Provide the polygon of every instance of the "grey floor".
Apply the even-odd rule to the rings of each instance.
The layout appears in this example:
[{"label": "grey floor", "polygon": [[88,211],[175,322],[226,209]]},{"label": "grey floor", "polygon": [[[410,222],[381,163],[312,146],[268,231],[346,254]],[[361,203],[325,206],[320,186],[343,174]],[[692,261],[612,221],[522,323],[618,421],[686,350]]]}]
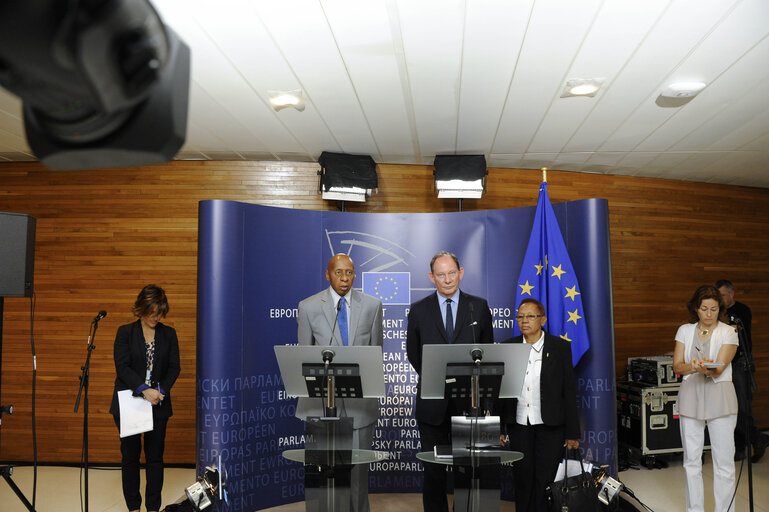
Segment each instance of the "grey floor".
[{"label": "grey floor", "polygon": [[[644,467],[624,471],[619,474],[620,480],[635,493],[638,498],[655,512],[679,512],[685,509],[684,477],[680,456],[671,460],[667,468],[651,470]],[[57,512],[82,510],[79,490],[80,474],[79,468],[42,466],[38,468],[38,483],[35,507],[38,512]],[[120,483],[120,471],[91,469],[89,473],[89,512],[125,512]],[[371,511],[406,512],[421,509],[421,496],[417,494],[377,494],[371,496]],[[193,469],[178,469],[170,468],[166,470],[163,497],[164,505],[177,501],[183,494],[186,487],[195,482],[196,476]],[[769,452],[762,461],[753,465],[754,508],[755,512],[769,512]],[[0,512],[25,512],[26,509],[5,481],[0,480]],[[32,469],[28,467],[16,467],[12,479],[31,501],[32,493]],[[706,493],[706,510],[713,511],[712,484],[713,471],[710,456],[706,455],[703,470]],[[737,491],[736,510],[740,512],[749,510],[747,464]],[[270,509],[273,512],[304,512],[304,503],[300,502]],[[515,510],[514,503],[503,502],[501,509],[506,512]],[[740,472],[739,462],[736,471]]]}]

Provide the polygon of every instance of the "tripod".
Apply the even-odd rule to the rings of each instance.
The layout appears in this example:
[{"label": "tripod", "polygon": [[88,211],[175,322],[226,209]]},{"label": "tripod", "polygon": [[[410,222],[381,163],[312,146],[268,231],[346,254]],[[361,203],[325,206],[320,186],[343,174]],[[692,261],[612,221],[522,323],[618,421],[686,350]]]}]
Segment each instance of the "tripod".
[{"label": "tripod", "polygon": [[[11,488],[25,507],[31,512],[35,512],[34,506],[32,505],[12,479],[13,466],[0,464],[0,474],[6,482]],[[2,373],[2,341],[3,317],[4,297],[0,296],[0,376]],[[0,432],[2,425],[2,415],[7,414],[11,415],[13,412],[13,405],[4,406],[4,405],[0,407]],[[0,377],[0,389],[2,380]],[[2,397],[1,392],[0,397]]]}]

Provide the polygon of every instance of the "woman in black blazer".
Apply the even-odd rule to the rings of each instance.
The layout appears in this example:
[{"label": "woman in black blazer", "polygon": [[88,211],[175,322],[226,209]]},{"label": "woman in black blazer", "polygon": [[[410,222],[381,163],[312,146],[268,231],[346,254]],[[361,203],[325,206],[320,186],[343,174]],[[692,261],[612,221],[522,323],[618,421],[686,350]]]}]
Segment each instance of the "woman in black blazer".
[{"label": "woman in black blazer", "polygon": [[522,452],[525,457],[514,464],[515,479],[516,512],[547,512],[545,488],[554,478],[565,447],[576,450],[579,446],[580,431],[576,403],[575,380],[573,372],[571,346],[567,341],[544,332],[542,328],[547,320],[544,307],[540,302],[532,298],[527,298],[520,302],[516,318],[522,335],[508,339],[502,342],[520,343],[524,341],[532,345],[521,399],[501,400],[501,422],[505,427],[512,450]]},{"label": "woman in black blazer", "polygon": [[[163,289],[155,285],[147,285],[140,292],[132,309],[137,321],[119,327],[114,344],[114,358],[117,376],[110,410],[120,430],[120,412],[118,400],[118,391],[131,389],[135,396],[142,396],[153,405],[153,430],[144,433],[144,450],[146,461],[146,507],[148,512],[160,511],[164,468],[163,461],[164,443],[168,418],[172,415],[170,391],[180,372],[180,364],[178,340],[175,329],[160,323],[160,319],[165,317],[169,309],[167,298]],[[122,481],[124,497],[129,510],[139,512],[143,498],[139,492],[140,478],[139,471],[142,442],[142,433],[121,438],[122,470]]]}]

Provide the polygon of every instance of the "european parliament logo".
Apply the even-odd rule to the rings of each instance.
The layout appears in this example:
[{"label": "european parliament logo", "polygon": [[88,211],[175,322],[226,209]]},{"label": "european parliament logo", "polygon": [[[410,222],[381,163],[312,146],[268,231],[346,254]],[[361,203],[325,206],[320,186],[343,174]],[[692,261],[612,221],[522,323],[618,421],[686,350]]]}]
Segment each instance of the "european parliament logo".
[{"label": "european parliament logo", "polygon": [[363,272],[362,276],[363,280],[363,293],[379,298],[383,305],[410,305],[410,272]]}]

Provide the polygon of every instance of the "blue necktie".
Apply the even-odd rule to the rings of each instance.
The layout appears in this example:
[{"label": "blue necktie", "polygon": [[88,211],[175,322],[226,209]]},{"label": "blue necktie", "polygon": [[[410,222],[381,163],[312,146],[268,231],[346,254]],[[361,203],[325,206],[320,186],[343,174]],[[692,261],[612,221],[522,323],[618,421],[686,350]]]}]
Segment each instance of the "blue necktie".
[{"label": "blue necktie", "polygon": [[348,324],[346,302],[344,297],[340,297],[340,309],[338,317],[338,321],[340,334],[344,347],[348,345]]},{"label": "blue necktie", "polygon": [[452,309],[451,304],[453,299],[446,299],[446,323],[445,327],[447,335],[448,341],[450,344],[453,338],[454,330],[454,325]]}]

